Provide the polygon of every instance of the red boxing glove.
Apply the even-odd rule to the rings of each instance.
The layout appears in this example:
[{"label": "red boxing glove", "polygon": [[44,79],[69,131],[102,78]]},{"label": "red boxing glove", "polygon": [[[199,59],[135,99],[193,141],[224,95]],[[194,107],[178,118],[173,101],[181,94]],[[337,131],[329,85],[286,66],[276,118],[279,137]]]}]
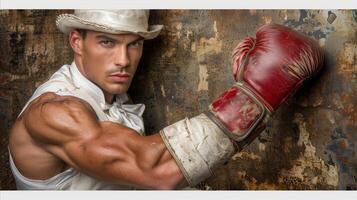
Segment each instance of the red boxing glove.
[{"label": "red boxing glove", "polygon": [[243,40],[235,49],[233,55],[233,69],[234,77],[237,82],[232,88],[224,93],[210,105],[210,109],[206,114],[232,139],[236,141],[240,149],[251,142],[257,135],[265,129],[267,121],[271,114],[290,96],[300,87],[304,80],[310,78],[321,69],[323,61],[323,53],[318,44],[310,38],[287,27],[280,25],[265,25],[258,30],[256,34],[256,39],[249,37]]}]

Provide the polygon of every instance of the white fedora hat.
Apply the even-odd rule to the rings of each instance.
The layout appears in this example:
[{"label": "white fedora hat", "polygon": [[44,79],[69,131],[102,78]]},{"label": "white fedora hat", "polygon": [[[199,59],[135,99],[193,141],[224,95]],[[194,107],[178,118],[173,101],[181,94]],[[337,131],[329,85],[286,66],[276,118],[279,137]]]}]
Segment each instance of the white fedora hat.
[{"label": "white fedora hat", "polygon": [[148,25],[149,14],[149,10],[75,10],[73,14],[62,14],[57,17],[56,24],[60,31],[67,34],[73,29],[83,29],[114,34],[118,34],[133,33],[139,35],[145,39],[152,39],[156,37],[160,32],[164,25]]}]

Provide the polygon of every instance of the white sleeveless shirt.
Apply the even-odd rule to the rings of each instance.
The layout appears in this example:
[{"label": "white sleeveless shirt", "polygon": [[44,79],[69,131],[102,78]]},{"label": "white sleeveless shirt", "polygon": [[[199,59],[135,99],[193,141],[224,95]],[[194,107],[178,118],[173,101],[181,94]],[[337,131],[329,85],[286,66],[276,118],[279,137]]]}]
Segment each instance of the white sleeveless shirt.
[{"label": "white sleeveless shirt", "polygon": [[[19,115],[19,117],[31,102],[42,94],[48,92],[52,92],[62,96],[67,95],[78,97],[89,103],[96,113],[97,116],[100,121],[110,121],[121,124],[136,130],[139,134],[144,135],[144,127],[142,115],[144,111],[145,107],[143,104],[123,104],[129,99],[125,93],[116,95],[116,99],[114,103],[110,105],[105,102],[104,94],[101,89],[83,76],[77,68],[74,62],[70,65],[65,65],[52,75],[48,81],[38,87]],[[93,178],[73,168],[71,168],[46,180],[35,180],[26,178],[19,172],[14,163],[9,150],[10,160],[10,166],[15,179],[17,188],[23,190],[29,189],[30,190],[89,190],[134,189],[133,187],[125,185],[121,185],[104,182]]]}]

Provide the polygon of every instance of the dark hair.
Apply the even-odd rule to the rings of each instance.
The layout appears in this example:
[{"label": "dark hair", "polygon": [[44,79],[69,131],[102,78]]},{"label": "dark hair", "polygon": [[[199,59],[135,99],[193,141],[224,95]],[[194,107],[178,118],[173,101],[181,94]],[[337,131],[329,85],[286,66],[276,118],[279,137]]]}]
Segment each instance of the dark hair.
[{"label": "dark hair", "polygon": [[83,29],[76,29],[77,32],[78,30],[78,32],[81,36],[84,40],[85,39],[87,34],[87,30]]}]

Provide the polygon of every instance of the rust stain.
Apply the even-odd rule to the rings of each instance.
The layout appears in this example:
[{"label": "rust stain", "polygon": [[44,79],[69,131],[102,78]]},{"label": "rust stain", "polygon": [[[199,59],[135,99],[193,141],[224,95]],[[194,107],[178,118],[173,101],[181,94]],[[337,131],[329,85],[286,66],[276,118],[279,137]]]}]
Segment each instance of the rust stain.
[{"label": "rust stain", "polygon": [[[335,34],[338,35],[340,37],[344,37],[354,39],[356,39],[356,31],[351,31],[353,30],[357,30],[357,24],[355,20],[354,21],[353,13],[349,10],[329,10],[333,12],[334,12],[337,17],[333,24],[332,24],[335,28],[337,33]],[[325,10],[323,11],[326,18],[327,20],[328,16],[328,10]]]},{"label": "rust stain", "polygon": [[356,73],[357,71],[357,44],[348,42],[343,45],[343,47],[340,52],[338,58],[339,68],[338,66],[339,72],[340,73]]},{"label": "rust stain", "polygon": [[271,183],[265,182],[260,183],[255,177],[250,176],[245,172],[247,171],[238,171],[236,174],[237,179],[242,180],[244,187],[249,188],[252,190],[271,190],[276,189],[279,187],[276,185]]},{"label": "rust stain", "polygon": [[257,15],[257,10],[249,10],[249,14],[253,16]]},{"label": "rust stain", "polygon": [[200,60],[201,60],[206,56],[210,54],[216,54],[222,51],[222,43],[216,38],[210,38],[208,39],[204,37],[202,38],[200,38],[199,43],[197,47],[197,54]]},{"label": "rust stain", "polygon": [[291,152],[291,151],[293,147],[293,138],[291,137],[286,137],[285,139],[284,137],[283,144],[282,148],[284,152],[284,153],[288,153]]},{"label": "rust stain", "polygon": [[199,40],[198,45],[194,48],[196,51],[196,52],[199,62],[201,62],[205,60],[206,56],[208,56],[212,54],[217,54],[221,52],[222,50],[222,42],[219,38],[219,33],[217,29],[217,26],[216,21],[214,21],[213,28],[215,35],[215,36],[210,38],[202,37]]},{"label": "rust stain", "polygon": [[347,149],[349,145],[347,139],[341,139],[339,142],[339,148],[343,149]]},{"label": "rust stain", "polygon": [[166,41],[166,47],[165,52],[160,56],[164,59],[170,58],[176,55],[178,43],[179,39],[180,40],[182,33],[181,34],[182,28],[183,26],[181,22],[172,22],[167,28],[167,30],[165,34],[166,38],[165,43]]},{"label": "rust stain", "polygon": [[[287,179],[296,179],[300,182],[315,185],[319,183],[321,184],[325,184],[336,187],[338,186],[338,170],[336,166],[325,163],[323,160],[316,155],[316,147],[313,146],[309,138],[310,133],[307,131],[306,124],[302,114],[296,113],[294,118],[294,122],[298,125],[300,135],[297,144],[306,148],[297,160],[292,161],[293,167],[289,169],[283,169],[280,173],[279,182],[282,183]],[[316,171],[320,171],[321,175],[317,176],[312,176],[307,173],[309,170]]]},{"label": "rust stain", "polygon": [[264,23],[267,24],[271,24],[273,19],[272,20],[272,16],[269,15],[265,15],[261,17]]},{"label": "rust stain", "polygon": [[236,159],[247,160],[254,160],[261,161],[262,158],[258,155],[254,154],[255,153],[244,151],[240,151],[242,152],[237,152],[236,154],[232,156],[232,160],[238,160]]},{"label": "rust stain", "polygon": [[299,17],[299,13],[300,15],[299,11],[295,10],[283,10],[279,11],[279,18],[281,18],[286,21],[296,19],[300,18]]}]

